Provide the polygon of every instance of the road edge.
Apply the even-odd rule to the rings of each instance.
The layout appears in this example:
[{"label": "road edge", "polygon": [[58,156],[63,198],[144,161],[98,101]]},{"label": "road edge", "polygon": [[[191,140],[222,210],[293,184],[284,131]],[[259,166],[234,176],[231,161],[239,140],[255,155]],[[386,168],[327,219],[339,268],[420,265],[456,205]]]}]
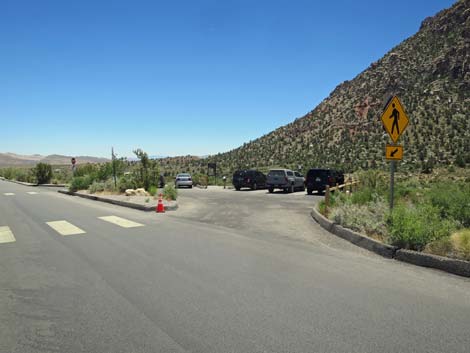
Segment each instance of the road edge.
[{"label": "road edge", "polygon": [[[58,190],[58,193],[64,194],[72,196],[76,196],[87,199],[97,201],[108,203],[120,206],[134,209],[148,212],[155,211],[155,206],[149,206],[137,204],[125,201],[116,200],[94,195],[91,195],[74,192],[67,190]],[[165,211],[174,211],[178,209],[178,204],[176,203],[173,205],[165,205]]]}]

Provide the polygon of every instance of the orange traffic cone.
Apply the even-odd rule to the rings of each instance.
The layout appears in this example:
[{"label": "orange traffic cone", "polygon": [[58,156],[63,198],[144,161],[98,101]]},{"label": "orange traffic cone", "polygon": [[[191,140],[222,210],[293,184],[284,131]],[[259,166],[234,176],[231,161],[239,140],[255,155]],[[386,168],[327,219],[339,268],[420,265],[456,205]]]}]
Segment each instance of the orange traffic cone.
[{"label": "orange traffic cone", "polygon": [[159,213],[164,213],[165,211],[164,205],[163,202],[162,194],[159,194],[158,205],[157,203],[156,212]]}]

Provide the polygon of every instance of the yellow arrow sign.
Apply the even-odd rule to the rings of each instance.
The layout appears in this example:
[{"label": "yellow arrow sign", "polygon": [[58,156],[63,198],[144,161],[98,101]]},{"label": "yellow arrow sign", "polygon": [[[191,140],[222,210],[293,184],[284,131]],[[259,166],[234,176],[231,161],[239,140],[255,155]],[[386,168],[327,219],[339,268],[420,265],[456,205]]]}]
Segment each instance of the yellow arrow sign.
[{"label": "yellow arrow sign", "polygon": [[409,122],[409,120],[400,101],[396,95],[390,101],[384,111],[382,115],[381,119],[386,130],[390,136],[393,142],[396,143],[398,139],[405,130]]},{"label": "yellow arrow sign", "polygon": [[386,148],[386,159],[389,160],[402,160],[403,158],[403,146],[397,145],[387,145]]}]

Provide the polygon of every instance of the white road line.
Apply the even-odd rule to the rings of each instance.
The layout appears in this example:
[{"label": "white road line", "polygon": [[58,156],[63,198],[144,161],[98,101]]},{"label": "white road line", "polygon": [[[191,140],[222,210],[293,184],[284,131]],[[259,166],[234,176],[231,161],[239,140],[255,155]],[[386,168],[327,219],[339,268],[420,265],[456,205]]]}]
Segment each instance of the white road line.
[{"label": "white road line", "polygon": [[16,193],[12,193],[8,192],[10,193],[4,193],[5,196],[14,196],[15,194]]},{"label": "white road line", "polygon": [[30,191],[31,192],[27,192],[27,194],[34,195],[38,194],[38,192]]},{"label": "white road line", "polygon": [[0,243],[6,243],[15,242],[16,240],[13,234],[8,226],[4,226],[0,227]]},{"label": "white road line", "polygon": [[121,227],[126,228],[141,227],[145,225],[138,223],[119,217],[115,216],[105,216],[103,217],[98,217],[98,218],[107,222],[115,224]]},{"label": "white road line", "polygon": [[59,221],[47,222],[45,223],[48,224],[48,225],[60,234],[64,236],[68,235],[85,234],[86,232],[72,224],[64,220]]}]

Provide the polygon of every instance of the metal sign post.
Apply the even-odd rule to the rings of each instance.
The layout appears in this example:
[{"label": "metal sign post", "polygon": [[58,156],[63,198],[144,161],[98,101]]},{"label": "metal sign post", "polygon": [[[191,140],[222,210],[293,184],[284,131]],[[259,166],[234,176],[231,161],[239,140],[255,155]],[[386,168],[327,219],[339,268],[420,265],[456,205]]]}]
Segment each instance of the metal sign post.
[{"label": "metal sign post", "polygon": [[389,100],[381,117],[381,120],[385,129],[389,135],[393,142],[393,144],[386,146],[386,159],[391,161],[390,170],[390,210],[393,210],[394,204],[394,176],[396,168],[396,160],[403,160],[403,146],[396,145],[396,143],[407,127],[409,122],[409,120],[400,101],[396,95]]},{"label": "metal sign post", "polygon": [[396,162],[394,161],[391,162],[391,166],[390,187],[390,210],[392,210],[394,206],[394,179],[395,167]]},{"label": "metal sign post", "polygon": [[113,176],[114,180],[115,188],[117,188],[117,184],[116,171],[115,160],[115,156],[113,146],[112,149],[112,162]]},{"label": "metal sign post", "polygon": [[217,164],[215,163],[208,163],[208,171],[207,176],[208,174],[208,181],[209,179],[209,169],[211,169],[213,170],[214,178],[214,182],[216,186],[217,184]]}]

